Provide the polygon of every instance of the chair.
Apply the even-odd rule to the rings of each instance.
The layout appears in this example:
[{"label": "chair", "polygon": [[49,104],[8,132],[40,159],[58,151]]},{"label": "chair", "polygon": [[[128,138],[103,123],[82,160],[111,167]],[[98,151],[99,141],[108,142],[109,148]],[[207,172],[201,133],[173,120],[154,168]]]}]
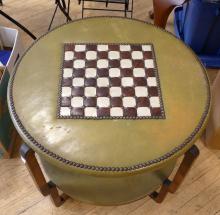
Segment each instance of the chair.
[{"label": "chair", "polygon": [[[56,14],[58,8],[60,9],[63,14],[66,18],[66,20],[67,22],[72,20],[70,16],[69,17],[70,5],[70,0],[68,0],[67,7],[66,4],[65,0],[55,0],[55,2],[56,6],[50,22],[48,29],[48,31],[50,30]],[[80,0],[79,1],[80,3]]]},{"label": "chair", "polygon": [[167,20],[170,14],[174,8],[183,4],[190,0],[153,0],[153,5],[154,9],[153,10],[153,14],[151,11],[150,14],[151,18],[154,18],[154,24],[162,28],[165,28],[166,26]]},{"label": "chair", "polygon": [[[114,11],[123,12],[125,17],[127,17],[127,13],[130,13],[132,19],[133,13],[133,0],[79,0],[79,3],[83,2],[82,3],[82,19],[84,16],[84,11],[87,10],[94,10],[98,11],[102,10],[107,11]],[[94,2],[105,3],[106,8],[101,8],[89,7],[85,7],[85,2]],[[111,9],[107,8],[109,4],[119,4],[124,6],[124,9]],[[131,1],[131,9],[129,5]]]}]

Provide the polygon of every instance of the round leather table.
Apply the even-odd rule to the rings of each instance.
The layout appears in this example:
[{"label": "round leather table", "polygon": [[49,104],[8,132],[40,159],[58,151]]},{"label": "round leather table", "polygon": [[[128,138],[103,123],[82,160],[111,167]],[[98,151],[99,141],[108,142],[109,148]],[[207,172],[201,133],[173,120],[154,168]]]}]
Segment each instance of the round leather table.
[{"label": "round leather table", "polygon": [[[92,203],[106,205],[112,205],[130,202],[143,197],[155,190],[167,180],[173,169],[178,157],[185,154],[199,137],[204,129],[209,113],[210,101],[209,83],[204,69],[191,50],[169,33],[149,24],[136,20],[112,17],[97,17],[71,22],[55,29],[38,39],[26,52],[16,67],[9,84],[8,100],[11,116],[16,128],[26,144],[38,154],[44,169],[50,180],[65,193],[75,199]],[[63,49],[63,43],[93,43],[116,44],[120,43],[127,44],[153,44],[160,82],[161,94],[165,116],[161,118],[125,119],[99,119],[61,118],[57,117],[57,105],[59,94]]]}]

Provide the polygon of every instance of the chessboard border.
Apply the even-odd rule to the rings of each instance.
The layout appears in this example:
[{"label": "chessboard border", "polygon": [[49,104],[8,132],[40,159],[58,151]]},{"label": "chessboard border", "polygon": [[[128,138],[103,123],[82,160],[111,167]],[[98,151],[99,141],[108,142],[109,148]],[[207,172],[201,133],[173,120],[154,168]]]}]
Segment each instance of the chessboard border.
[{"label": "chessboard border", "polygon": [[[155,51],[153,43],[148,43],[150,42],[144,43],[106,43],[102,42],[98,43],[99,42],[67,42],[69,43],[64,43],[62,44],[63,50],[62,52],[60,73],[59,80],[58,100],[57,109],[57,119],[73,119],[94,120],[115,120],[119,119],[124,120],[134,120],[153,119],[166,119],[166,116],[164,108],[164,104],[162,96],[162,93],[158,68],[155,52]],[[118,117],[114,116],[99,116],[95,117],[77,116],[69,115],[71,116],[61,116],[60,113],[61,106],[62,92],[63,72],[64,66],[65,46],[67,46],[68,45],[150,45],[152,50],[154,66],[153,70],[154,70],[156,81],[157,82],[158,96],[159,97],[161,114],[160,116],[134,116],[136,117],[128,116],[122,116]]]}]

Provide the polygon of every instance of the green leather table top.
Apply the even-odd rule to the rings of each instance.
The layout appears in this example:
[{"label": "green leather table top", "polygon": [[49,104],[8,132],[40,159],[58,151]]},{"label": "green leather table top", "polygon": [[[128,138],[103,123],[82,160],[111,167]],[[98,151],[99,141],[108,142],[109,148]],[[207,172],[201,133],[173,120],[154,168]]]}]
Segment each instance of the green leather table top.
[{"label": "green leather table top", "polygon": [[[170,34],[152,25],[135,20],[121,18],[101,17],[78,20],[55,29],[38,40],[25,54],[19,63],[11,79],[8,97],[11,114],[15,125],[23,139],[35,150],[55,162],[62,162],[71,167],[95,170],[118,171],[118,166],[123,171],[146,169],[159,165],[184,153],[200,135],[206,123],[210,107],[210,96],[208,79],[204,69],[191,50],[186,47],[183,43]],[[103,120],[57,119],[57,104],[62,61],[63,43],[101,43],[152,43],[155,51],[166,119],[120,120]]]}]

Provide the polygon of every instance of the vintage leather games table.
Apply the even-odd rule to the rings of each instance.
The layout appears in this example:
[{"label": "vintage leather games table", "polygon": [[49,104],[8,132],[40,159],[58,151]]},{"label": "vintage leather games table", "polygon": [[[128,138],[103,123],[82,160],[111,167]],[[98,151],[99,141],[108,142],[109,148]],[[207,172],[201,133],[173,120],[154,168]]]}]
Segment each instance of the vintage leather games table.
[{"label": "vintage leather games table", "polygon": [[[209,84],[205,70],[190,49],[169,33],[149,24],[140,21],[122,18],[108,17],[100,17],[75,21],[57,28],[37,40],[26,52],[17,66],[11,78],[8,90],[8,100],[11,116],[18,131],[26,144],[21,147],[21,153],[39,189],[43,195],[51,195],[56,205],[61,205],[67,195],[77,200],[104,205],[113,205],[127,203],[141,198],[149,194],[156,202],[161,202],[168,192],[175,192],[182,181],[199,152],[194,143],[200,136],[204,128],[208,117],[210,106],[210,97]],[[184,154],[184,158],[173,180],[168,179],[178,158]],[[36,152],[50,181],[46,182],[34,153]],[[56,187],[66,194],[59,196]],[[161,187],[159,192],[153,191]]]}]

